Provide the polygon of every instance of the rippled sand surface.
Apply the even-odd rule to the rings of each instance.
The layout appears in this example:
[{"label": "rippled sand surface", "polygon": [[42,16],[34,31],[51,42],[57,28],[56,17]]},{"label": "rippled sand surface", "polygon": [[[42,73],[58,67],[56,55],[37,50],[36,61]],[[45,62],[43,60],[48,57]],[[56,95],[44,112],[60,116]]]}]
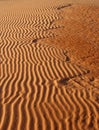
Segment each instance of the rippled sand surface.
[{"label": "rippled sand surface", "polygon": [[93,1],[89,0],[81,2],[71,0],[69,1],[62,0],[58,1],[54,0],[49,1],[45,0],[41,1],[37,0],[23,0],[19,1],[10,0],[6,1],[0,1],[0,130],[99,130],[99,44],[99,13],[98,0]]}]

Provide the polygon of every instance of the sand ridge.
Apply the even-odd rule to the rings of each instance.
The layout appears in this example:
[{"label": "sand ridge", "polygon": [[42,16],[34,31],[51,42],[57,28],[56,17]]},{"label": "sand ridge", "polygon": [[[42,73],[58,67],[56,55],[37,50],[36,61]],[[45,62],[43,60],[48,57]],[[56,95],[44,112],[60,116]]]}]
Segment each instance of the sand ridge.
[{"label": "sand ridge", "polygon": [[[22,7],[25,5],[21,5],[18,7],[19,4],[10,7],[6,5],[0,8],[0,130],[99,130],[99,115],[98,117],[99,110],[99,88],[94,78],[90,79],[86,76],[91,71],[83,67],[83,66],[71,61],[71,58],[68,54],[68,47],[64,49],[58,47],[55,43],[56,41],[49,44],[48,39],[50,42],[50,38],[54,39],[59,36],[57,36],[57,30],[63,29],[63,25],[56,22],[63,19],[61,14],[60,16],[61,9],[68,8],[72,8],[72,5],[61,4],[57,5],[56,3],[52,2],[53,4],[50,5],[50,7],[42,8],[32,8],[32,4],[26,4],[24,8]],[[5,10],[5,12],[1,11]]]}]

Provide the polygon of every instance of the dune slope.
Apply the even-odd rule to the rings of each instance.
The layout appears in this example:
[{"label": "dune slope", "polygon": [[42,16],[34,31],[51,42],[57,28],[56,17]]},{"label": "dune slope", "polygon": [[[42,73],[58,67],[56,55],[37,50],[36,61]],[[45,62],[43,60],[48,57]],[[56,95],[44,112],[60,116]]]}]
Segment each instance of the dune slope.
[{"label": "dune slope", "polygon": [[58,4],[57,2],[53,1],[50,6],[44,5],[44,7],[33,6],[33,2],[23,4],[19,2],[19,3],[13,1],[10,5],[5,5],[6,1],[3,2],[5,3],[1,3],[0,10],[0,130],[98,130],[99,128],[99,89],[97,81],[93,78],[90,78],[87,76],[91,71],[85,67],[77,62],[72,61],[70,56],[68,54],[68,46],[63,48],[55,43],[60,43],[59,39],[55,40],[55,38],[59,36],[58,30],[65,28],[61,22],[60,22],[63,18],[61,14],[61,9],[65,7],[66,8],[72,8],[71,4]]}]

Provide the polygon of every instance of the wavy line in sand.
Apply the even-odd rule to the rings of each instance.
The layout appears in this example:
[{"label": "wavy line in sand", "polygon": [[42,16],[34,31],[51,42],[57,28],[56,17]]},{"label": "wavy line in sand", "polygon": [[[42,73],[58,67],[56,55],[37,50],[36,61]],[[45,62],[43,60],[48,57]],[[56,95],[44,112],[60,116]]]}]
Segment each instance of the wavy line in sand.
[{"label": "wavy line in sand", "polygon": [[[98,130],[99,126],[99,119],[98,115],[99,109],[99,105],[95,95],[98,88],[94,88],[94,85],[85,79],[82,75],[88,73],[88,71],[79,66],[67,61],[67,56],[65,50],[59,49],[54,46],[39,44],[40,43],[34,44],[32,39],[37,39],[47,37],[46,30],[50,29],[57,28],[56,26],[52,27],[53,20],[59,19],[57,15],[52,9],[45,9],[46,15],[41,16],[44,11],[40,10],[34,10],[29,9],[29,10],[21,12],[9,12],[3,15],[0,24],[1,37],[0,46],[0,56],[2,55],[0,63],[0,89],[1,93],[0,98],[0,114],[1,112],[0,121],[0,129],[3,130],[28,130],[26,129],[33,130],[55,130],[53,129],[61,130],[65,130],[78,129],[76,130],[85,129],[83,130],[90,129]],[[41,14],[38,12],[41,11]]]}]

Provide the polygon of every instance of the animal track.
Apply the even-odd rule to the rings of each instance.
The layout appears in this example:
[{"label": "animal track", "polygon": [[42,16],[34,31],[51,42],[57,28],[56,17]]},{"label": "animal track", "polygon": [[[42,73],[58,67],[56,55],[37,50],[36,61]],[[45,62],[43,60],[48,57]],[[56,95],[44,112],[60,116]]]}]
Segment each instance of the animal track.
[{"label": "animal track", "polygon": [[58,7],[57,9],[60,10],[64,8],[66,8],[72,6],[72,4],[66,4],[68,5],[63,5]]}]

